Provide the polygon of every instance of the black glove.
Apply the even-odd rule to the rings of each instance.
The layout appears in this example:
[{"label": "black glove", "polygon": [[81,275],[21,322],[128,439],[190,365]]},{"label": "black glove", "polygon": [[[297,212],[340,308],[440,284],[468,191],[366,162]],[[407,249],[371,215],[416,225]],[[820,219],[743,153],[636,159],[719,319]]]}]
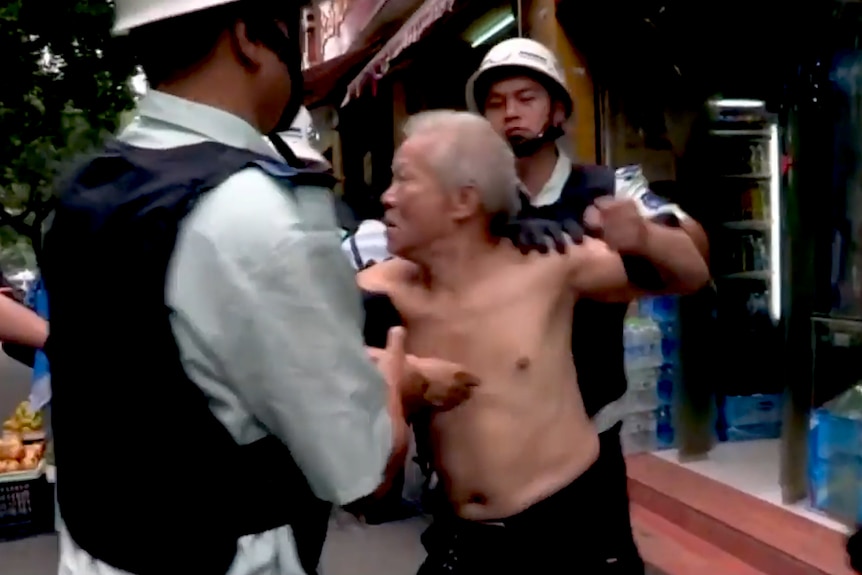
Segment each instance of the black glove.
[{"label": "black glove", "polygon": [[495,237],[507,239],[524,254],[536,251],[542,254],[547,254],[549,250],[549,239],[555,250],[560,253],[565,253],[568,241],[567,234],[576,245],[582,243],[584,235],[583,229],[575,220],[569,219],[560,222],[533,216],[528,212],[514,217],[502,216],[493,219],[490,228],[491,234]]}]

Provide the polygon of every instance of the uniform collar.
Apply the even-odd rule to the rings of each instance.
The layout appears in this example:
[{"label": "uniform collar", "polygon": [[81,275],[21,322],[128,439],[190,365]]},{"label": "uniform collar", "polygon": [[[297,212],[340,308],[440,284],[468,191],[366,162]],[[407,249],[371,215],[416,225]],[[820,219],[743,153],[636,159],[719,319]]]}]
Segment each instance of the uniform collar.
[{"label": "uniform collar", "polygon": [[557,161],[550,177],[537,195],[532,198],[532,204],[538,207],[550,205],[556,203],[560,198],[564,187],[572,172],[572,160],[558,148],[558,156]]},{"label": "uniform collar", "polygon": [[137,114],[140,121],[152,121],[171,125],[181,130],[195,133],[206,139],[234,147],[248,150],[264,155],[278,157],[258,130],[242,118],[220,109],[151,89],[138,105]]}]

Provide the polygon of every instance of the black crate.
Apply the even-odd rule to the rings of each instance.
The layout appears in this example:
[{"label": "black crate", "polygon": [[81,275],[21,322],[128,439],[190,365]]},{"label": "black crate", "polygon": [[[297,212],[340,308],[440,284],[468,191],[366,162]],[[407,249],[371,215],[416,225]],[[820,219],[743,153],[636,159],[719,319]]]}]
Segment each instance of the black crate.
[{"label": "black crate", "polygon": [[55,516],[53,486],[43,473],[40,477],[19,481],[0,482],[0,539],[14,539],[52,531]]}]

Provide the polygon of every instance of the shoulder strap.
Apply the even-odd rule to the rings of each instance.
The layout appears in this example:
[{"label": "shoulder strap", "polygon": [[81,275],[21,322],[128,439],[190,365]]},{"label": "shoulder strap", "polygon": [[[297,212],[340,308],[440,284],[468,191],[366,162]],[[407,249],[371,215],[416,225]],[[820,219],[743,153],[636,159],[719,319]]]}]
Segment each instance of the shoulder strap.
[{"label": "shoulder strap", "polygon": [[355,233],[349,237],[349,244],[354,261],[356,270],[361,270],[365,267],[360,251],[357,244]]},{"label": "shoulder strap", "polygon": [[272,177],[281,180],[286,181],[295,186],[311,186],[332,189],[337,181],[333,175],[325,171],[306,168],[297,168],[290,165],[271,158],[263,158],[253,161],[251,164],[259,168]]}]

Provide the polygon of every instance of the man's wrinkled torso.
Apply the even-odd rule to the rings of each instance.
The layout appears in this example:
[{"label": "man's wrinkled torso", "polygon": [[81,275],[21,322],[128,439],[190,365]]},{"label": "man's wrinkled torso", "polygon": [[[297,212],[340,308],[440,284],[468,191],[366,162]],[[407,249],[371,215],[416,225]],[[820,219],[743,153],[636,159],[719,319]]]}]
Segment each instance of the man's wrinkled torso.
[{"label": "man's wrinkled torso", "polygon": [[453,410],[435,413],[430,421],[436,469],[456,512],[467,519],[488,520],[511,516],[567,485],[592,463],[598,452],[597,435],[584,410],[570,351],[571,312],[576,296],[566,285],[566,259],[558,256],[523,256],[506,244],[496,249],[490,257],[497,259],[482,278],[456,293],[428,289],[417,273],[418,268],[403,260],[390,260],[360,275],[360,284],[364,289],[387,292],[403,318],[407,331],[407,351],[418,356],[437,357],[461,364],[481,381],[470,399]]}]

